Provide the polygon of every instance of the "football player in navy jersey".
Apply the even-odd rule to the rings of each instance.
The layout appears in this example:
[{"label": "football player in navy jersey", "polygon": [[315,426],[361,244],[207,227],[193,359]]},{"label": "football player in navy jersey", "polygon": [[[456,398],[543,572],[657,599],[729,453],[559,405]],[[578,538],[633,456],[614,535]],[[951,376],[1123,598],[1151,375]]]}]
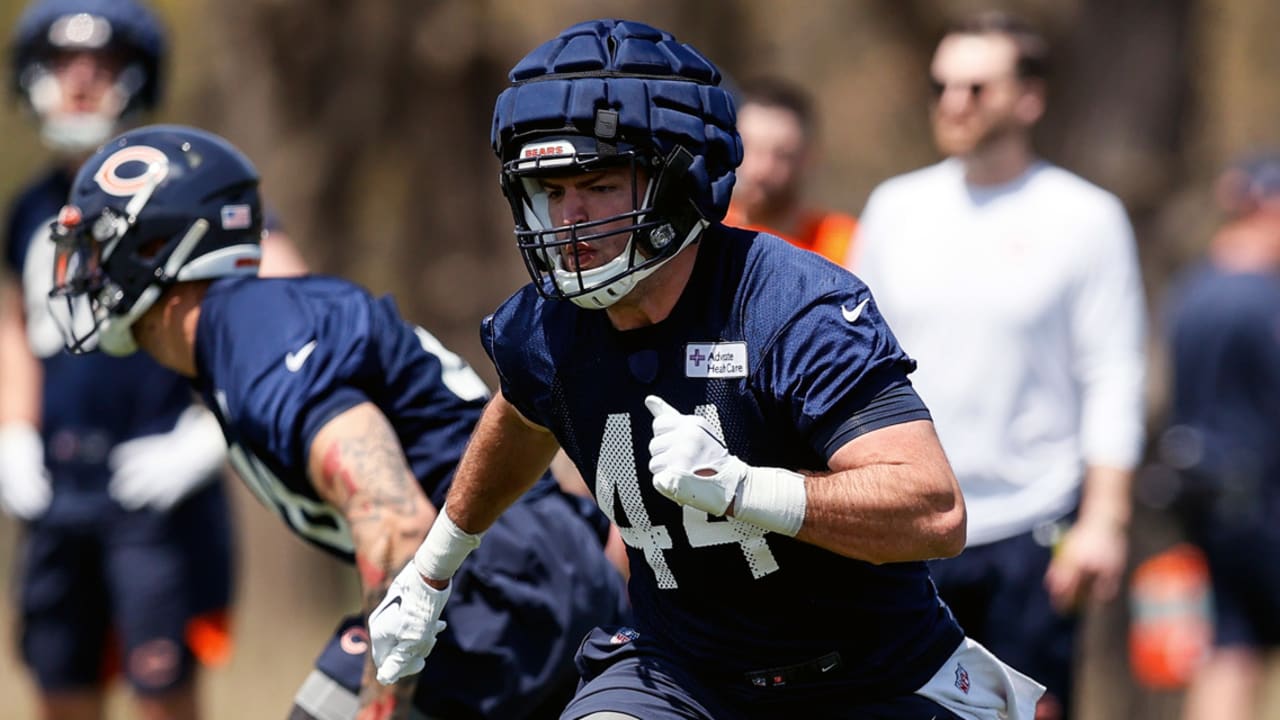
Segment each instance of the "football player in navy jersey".
[{"label": "football player in navy jersey", "polygon": [[666,32],[631,21],[601,20],[574,25],[518,62],[496,104],[492,138],[515,219],[517,244],[533,280],[483,322],[482,338],[502,382],[474,434],[440,514],[420,549],[371,616],[370,631],[381,682],[414,672],[443,637],[438,617],[478,549],[537,475],[533,470],[561,446],[582,471],[604,513],[616,522],[628,546],[635,624],[594,630],[579,650],[582,684],[562,718],[1030,718],[1041,688],[966,638],[934,591],[924,560],[958,553],[966,533],[964,504],[925,409],[906,378],[914,366],[887,329],[867,288],[848,273],[775,237],[721,226],[741,152],[732,103],[710,61]]},{"label": "football player in navy jersey", "polygon": [[21,190],[9,206],[0,292],[0,505],[23,521],[15,597],[21,654],[38,690],[38,716],[52,720],[102,717],[107,683],[120,672],[134,690],[137,715],[153,720],[197,717],[196,660],[218,663],[229,655],[228,611],[232,592],[232,541],[228,503],[220,480],[226,452],[214,417],[200,406],[185,380],[145,357],[76,359],[64,353],[62,340],[46,309],[54,244],[48,241],[50,222],[64,203],[77,165],[101,142],[154,106],[163,89],[164,32],[156,16],[134,0],[40,0],[27,6],[12,35],[12,87],[38,124],[41,141],[53,156],[53,164]]},{"label": "football player in navy jersey", "polygon": [[[375,298],[356,285],[332,277],[255,278],[262,218],[255,170],[244,156],[218,136],[182,126],[148,126],[114,138],[82,166],[55,227],[55,289],[51,299],[70,351],[96,347],[118,355],[138,348],[192,381],[220,422],[235,468],[254,493],[303,539],[356,565],[370,610],[422,541],[452,481],[455,465],[490,393],[476,373],[426,331],[402,320],[391,298]],[[389,689],[374,682],[362,615],[345,619],[296,697],[292,718],[369,717],[410,717],[410,709],[433,718],[535,718],[556,716],[577,682],[572,660],[579,639],[594,625],[622,617],[626,604],[621,576],[604,557],[609,522],[587,499],[562,493],[541,459],[534,490],[498,523],[476,562],[456,578],[461,602],[451,607],[439,657],[427,664],[415,691],[413,679]]]}]

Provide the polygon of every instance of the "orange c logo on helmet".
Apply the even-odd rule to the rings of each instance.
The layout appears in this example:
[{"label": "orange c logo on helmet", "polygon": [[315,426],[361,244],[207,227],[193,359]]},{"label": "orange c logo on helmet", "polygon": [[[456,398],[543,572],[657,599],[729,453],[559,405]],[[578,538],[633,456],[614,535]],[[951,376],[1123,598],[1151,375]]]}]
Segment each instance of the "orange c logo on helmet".
[{"label": "orange c logo on helmet", "polygon": [[339,643],[343,651],[351,655],[362,655],[369,650],[369,638],[367,630],[361,625],[354,625],[341,634]]},{"label": "orange c logo on helmet", "polygon": [[[164,152],[151,146],[138,145],[122,148],[106,158],[94,176],[94,180],[103,191],[110,195],[118,197],[130,197],[136,194],[148,184],[149,171],[159,174],[155,182],[163,180],[168,170],[168,159]],[[128,177],[121,177],[120,169],[128,163],[141,163],[145,167],[135,175]]]}]

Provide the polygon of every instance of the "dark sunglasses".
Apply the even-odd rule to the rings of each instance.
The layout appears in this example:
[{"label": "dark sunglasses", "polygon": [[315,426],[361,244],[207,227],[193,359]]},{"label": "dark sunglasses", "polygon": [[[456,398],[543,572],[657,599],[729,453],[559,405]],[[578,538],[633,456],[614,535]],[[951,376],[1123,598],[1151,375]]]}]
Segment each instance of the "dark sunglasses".
[{"label": "dark sunglasses", "polygon": [[967,88],[971,100],[978,101],[985,90],[988,84],[987,82],[953,83],[945,83],[933,77],[930,77],[929,84],[931,95],[935,100],[940,99],[948,87],[956,87]]}]

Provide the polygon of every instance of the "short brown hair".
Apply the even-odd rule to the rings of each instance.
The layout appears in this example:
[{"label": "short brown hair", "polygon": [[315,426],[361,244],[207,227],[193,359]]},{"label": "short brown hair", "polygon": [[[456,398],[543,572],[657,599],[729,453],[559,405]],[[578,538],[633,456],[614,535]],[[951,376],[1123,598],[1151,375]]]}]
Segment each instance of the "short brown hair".
[{"label": "short brown hair", "polygon": [[949,27],[946,34],[977,35],[995,34],[1007,37],[1012,41],[1016,49],[1017,56],[1015,71],[1020,78],[1044,79],[1048,75],[1049,67],[1049,46],[1043,35],[1038,32],[1033,25],[1022,18],[1003,11],[985,11],[958,21]]},{"label": "short brown hair", "polygon": [[737,98],[739,107],[749,104],[754,104],[769,107],[777,107],[791,112],[797,117],[806,136],[812,136],[815,124],[813,102],[809,93],[797,84],[777,76],[758,76],[741,84]]}]

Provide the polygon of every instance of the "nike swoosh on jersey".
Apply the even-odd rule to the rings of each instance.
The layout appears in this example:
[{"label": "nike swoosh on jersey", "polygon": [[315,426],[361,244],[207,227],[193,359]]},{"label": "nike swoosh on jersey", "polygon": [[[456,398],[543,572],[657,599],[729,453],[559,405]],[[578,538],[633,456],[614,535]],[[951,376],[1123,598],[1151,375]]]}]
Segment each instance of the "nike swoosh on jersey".
[{"label": "nike swoosh on jersey", "polygon": [[843,317],[847,322],[852,323],[856,321],[860,316],[869,299],[865,299],[852,310],[847,309],[842,303],[841,308],[841,312]]},{"label": "nike swoosh on jersey", "polygon": [[285,363],[286,367],[289,371],[294,373],[298,372],[315,349],[317,345],[317,340],[312,340],[296,351],[288,353],[285,357]]}]

